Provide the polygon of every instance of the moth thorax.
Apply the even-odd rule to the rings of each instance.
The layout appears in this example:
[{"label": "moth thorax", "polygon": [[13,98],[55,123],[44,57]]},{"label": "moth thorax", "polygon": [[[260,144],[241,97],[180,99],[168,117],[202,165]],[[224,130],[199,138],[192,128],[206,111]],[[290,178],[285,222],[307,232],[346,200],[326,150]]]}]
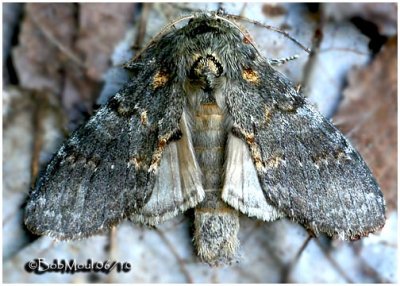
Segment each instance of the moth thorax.
[{"label": "moth thorax", "polygon": [[199,56],[193,64],[190,71],[189,77],[192,83],[199,86],[202,89],[207,92],[213,90],[216,84],[216,79],[220,77],[223,71],[223,68],[220,62],[212,55],[208,54],[205,56]]}]

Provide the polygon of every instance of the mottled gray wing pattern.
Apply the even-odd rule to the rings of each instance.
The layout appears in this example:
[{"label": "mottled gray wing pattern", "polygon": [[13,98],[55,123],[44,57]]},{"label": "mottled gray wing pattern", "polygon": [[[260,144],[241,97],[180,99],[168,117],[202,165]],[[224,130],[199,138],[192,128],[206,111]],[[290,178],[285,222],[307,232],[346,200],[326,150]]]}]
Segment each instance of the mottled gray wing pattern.
[{"label": "mottled gray wing pattern", "polygon": [[324,232],[331,236],[337,236],[343,239],[355,239],[381,228],[385,221],[385,203],[380,189],[367,166],[359,154],[339,131],[304,99],[281,74],[271,68],[268,63],[264,62],[245,71],[252,76],[231,81],[227,89],[226,107],[233,120],[233,132],[247,142],[257,171],[261,186],[268,200],[289,217],[304,225],[315,233]]},{"label": "mottled gray wing pattern", "polygon": [[172,79],[149,64],[146,69],[139,69],[138,74],[83,126],[73,133],[53,158],[31,194],[27,204],[25,220],[27,227],[36,234],[46,234],[61,239],[77,238],[87,236],[108,228],[143,207],[149,199],[154,186],[163,150],[170,141],[180,137],[179,122],[183,112],[183,94],[176,89]]}]

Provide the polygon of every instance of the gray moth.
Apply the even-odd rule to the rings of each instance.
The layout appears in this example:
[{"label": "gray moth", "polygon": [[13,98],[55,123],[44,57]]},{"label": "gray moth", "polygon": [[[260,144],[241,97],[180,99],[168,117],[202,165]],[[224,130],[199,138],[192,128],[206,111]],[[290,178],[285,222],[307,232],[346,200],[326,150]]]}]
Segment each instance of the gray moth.
[{"label": "gray moth", "polygon": [[65,240],[82,238],[105,231],[125,219],[141,224],[155,226],[190,208],[194,208],[194,242],[198,256],[211,266],[236,260],[238,248],[239,213],[264,221],[272,221],[286,217],[301,224],[315,235],[322,233],[343,239],[357,239],[383,227],[385,220],[385,203],[380,188],[362,158],[345,137],[309,103],[287,78],[272,67],[271,62],[261,55],[246,35],[228,16],[217,13],[198,13],[184,17],[173,23],[188,21],[186,25],[178,29],[166,29],[153,39],[142,52],[126,64],[131,77],[124,87],[66,140],[50,162],[30,194],[26,208],[25,223],[32,232]]}]

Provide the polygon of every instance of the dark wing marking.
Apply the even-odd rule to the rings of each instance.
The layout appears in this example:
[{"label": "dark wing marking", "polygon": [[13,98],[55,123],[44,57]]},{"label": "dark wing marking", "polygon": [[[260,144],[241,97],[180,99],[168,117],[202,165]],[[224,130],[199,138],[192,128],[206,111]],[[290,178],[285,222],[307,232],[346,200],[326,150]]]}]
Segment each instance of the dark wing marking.
[{"label": "dark wing marking", "polygon": [[156,65],[149,62],[146,69],[138,69],[136,76],[83,126],[73,133],[53,158],[31,194],[26,208],[25,223],[30,230],[37,234],[46,234],[61,239],[85,237],[109,228],[144,206],[149,199],[154,186],[161,157],[164,149],[170,141],[180,137],[179,122],[183,112],[183,94],[176,89],[172,79],[165,72],[161,73],[156,69]]},{"label": "dark wing marking", "polygon": [[248,81],[241,79],[231,82],[227,90],[226,107],[233,120],[233,132],[248,143],[263,191],[270,202],[289,217],[304,225],[315,233],[322,232],[345,239],[363,236],[382,227],[385,221],[385,203],[380,189],[364,161],[348,141],[335,127],[299,95],[284,77],[264,62],[252,68],[259,77],[259,81]]}]

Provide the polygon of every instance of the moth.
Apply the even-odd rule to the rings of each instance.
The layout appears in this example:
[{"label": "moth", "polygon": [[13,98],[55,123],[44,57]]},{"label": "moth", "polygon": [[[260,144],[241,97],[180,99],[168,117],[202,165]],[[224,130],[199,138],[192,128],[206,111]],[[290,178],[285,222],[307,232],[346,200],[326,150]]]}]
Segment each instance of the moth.
[{"label": "moth", "polygon": [[[286,217],[299,223],[316,235],[322,233],[343,239],[357,239],[381,228],[385,222],[385,202],[379,186],[362,158],[343,135],[307,101],[286,77],[273,68],[270,61],[262,56],[242,30],[226,16],[219,13],[203,12],[179,19],[153,39],[141,53],[125,65],[131,75],[125,86],[66,140],[50,162],[31,193],[26,208],[25,223],[33,233],[52,236],[58,239],[78,239],[105,231],[125,219],[141,224],[155,226],[189,209],[194,207],[194,243],[199,257],[211,265],[230,262],[236,259],[238,249],[239,213],[267,222]],[[175,23],[188,20],[187,25],[177,29],[170,29]]]}]

